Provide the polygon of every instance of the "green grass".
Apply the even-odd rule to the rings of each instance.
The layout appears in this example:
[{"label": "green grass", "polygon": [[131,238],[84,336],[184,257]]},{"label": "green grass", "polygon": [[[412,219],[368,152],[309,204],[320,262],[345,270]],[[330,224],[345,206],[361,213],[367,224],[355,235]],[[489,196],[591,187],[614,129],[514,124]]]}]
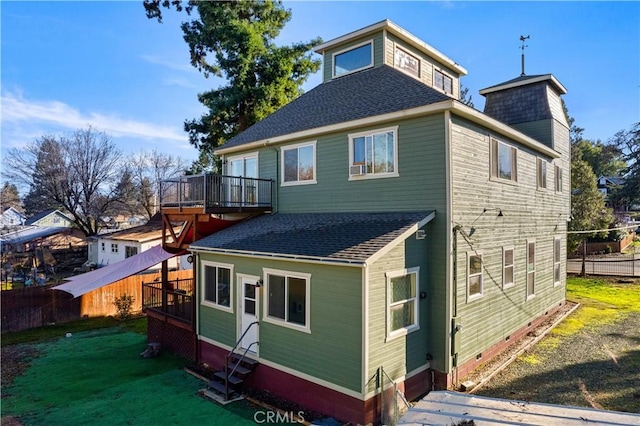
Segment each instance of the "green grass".
[{"label": "green grass", "polygon": [[244,400],[222,407],[197,395],[198,390],[205,387],[205,383],[183,371],[186,361],[163,350],[159,357],[146,359],[138,355],[146,348],[146,336],[119,326],[78,332],[71,336],[32,344],[39,354],[24,373],[16,378],[13,384],[3,391],[2,402],[2,417],[17,416],[24,425],[82,425],[90,424],[95,426],[159,424],[190,425],[194,424],[223,425],[254,425],[253,416],[257,408]]},{"label": "green grass", "polygon": [[146,334],[147,322],[146,317],[137,317],[122,321],[118,320],[113,317],[96,317],[58,324],[54,324],[23,331],[3,333],[1,339],[1,344],[5,346],[17,344],[36,342],[57,338],[64,336],[68,333],[73,334],[84,331],[100,329],[110,327],[118,327],[124,330],[128,330],[140,334]]},{"label": "green grass", "polygon": [[632,312],[640,312],[640,281],[636,280],[632,283],[619,283],[614,280],[605,278],[592,278],[571,277],[567,278],[567,299],[580,303],[581,307],[550,332],[550,336],[539,344],[543,347],[554,348],[560,341],[557,337],[573,335],[585,327],[596,327],[613,323]]}]

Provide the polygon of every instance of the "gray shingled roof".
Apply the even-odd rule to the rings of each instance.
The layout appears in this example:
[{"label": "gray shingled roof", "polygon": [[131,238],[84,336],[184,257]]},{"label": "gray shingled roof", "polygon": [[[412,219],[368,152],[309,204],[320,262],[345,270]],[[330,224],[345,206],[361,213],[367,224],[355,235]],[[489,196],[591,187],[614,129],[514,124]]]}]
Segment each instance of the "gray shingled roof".
[{"label": "gray shingled roof", "polygon": [[387,212],[383,213],[278,213],[271,215],[264,215],[249,219],[213,234],[193,243],[190,248],[194,250],[201,249],[205,250],[241,252],[287,257],[316,258],[339,262],[363,262],[379,251],[417,223],[427,218],[432,212]]},{"label": "gray shingled roof", "polygon": [[224,144],[221,148],[229,148],[252,142],[305,130],[417,107],[451,99],[446,95],[391,67],[384,65],[335,79],[321,84],[283,107],[263,120],[250,127]]}]

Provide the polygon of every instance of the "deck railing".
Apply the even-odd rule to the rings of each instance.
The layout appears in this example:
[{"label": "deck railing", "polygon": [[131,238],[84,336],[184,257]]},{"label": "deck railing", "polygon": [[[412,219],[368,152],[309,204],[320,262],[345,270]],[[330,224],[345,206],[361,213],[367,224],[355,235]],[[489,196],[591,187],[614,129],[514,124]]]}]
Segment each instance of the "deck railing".
[{"label": "deck railing", "polygon": [[160,191],[160,208],[184,208],[189,207],[202,208],[206,210],[225,209],[232,209],[253,208],[270,209],[272,205],[272,180],[264,179],[207,174],[187,176],[162,181]]},{"label": "deck railing", "polygon": [[164,289],[161,282],[142,283],[142,294],[143,298],[142,305],[144,311],[150,309],[184,321],[185,322],[192,323],[193,305],[193,285],[194,281],[192,278],[169,281]]}]

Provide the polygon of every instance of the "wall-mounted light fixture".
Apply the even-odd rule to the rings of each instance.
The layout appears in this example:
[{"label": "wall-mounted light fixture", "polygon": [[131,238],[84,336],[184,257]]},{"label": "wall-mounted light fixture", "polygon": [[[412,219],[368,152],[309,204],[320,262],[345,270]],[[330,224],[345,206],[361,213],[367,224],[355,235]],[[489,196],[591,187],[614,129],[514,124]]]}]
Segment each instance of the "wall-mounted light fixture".
[{"label": "wall-mounted light fixture", "polygon": [[264,283],[262,279],[260,279],[255,283],[257,284],[255,284],[257,288],[260,288]]},{"label": "wall-mounted light fixture", "polygon": [[191,264],[193,263],[194,259],[193,255],[188,255],[187,258],[187,262]]}]

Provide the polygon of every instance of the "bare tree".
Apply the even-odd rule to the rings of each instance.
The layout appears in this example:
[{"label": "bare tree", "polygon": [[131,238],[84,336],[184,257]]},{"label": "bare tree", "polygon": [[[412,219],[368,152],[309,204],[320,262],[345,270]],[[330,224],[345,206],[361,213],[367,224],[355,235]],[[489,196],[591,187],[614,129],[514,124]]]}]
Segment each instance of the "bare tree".
[{"label": "bare tree", "polygon": [[149,152],[143,151],[132,157],[127,167],[131,174],[132,179],[136,189],[138,203],[149,219],[158,211],[160,187],[161,181],[182,175],[188,166],[187,161],[179,157],[153,150]]},{"label": "bare tree", "polygon": [[88,236],[97,234],[100,227],[100,218],[123,196],[118,190],[119,176],[122,176],[120,168],[121,155],[106,133],[89,128],[76,131],[69,136],[58,137],[50,135],[43,136],[22,149],[12,148],[6,157],[2,173],[8,180],[29,188],[37,193],[40,198],[54,202],[69,213],[73,219],[74,224]]}]

